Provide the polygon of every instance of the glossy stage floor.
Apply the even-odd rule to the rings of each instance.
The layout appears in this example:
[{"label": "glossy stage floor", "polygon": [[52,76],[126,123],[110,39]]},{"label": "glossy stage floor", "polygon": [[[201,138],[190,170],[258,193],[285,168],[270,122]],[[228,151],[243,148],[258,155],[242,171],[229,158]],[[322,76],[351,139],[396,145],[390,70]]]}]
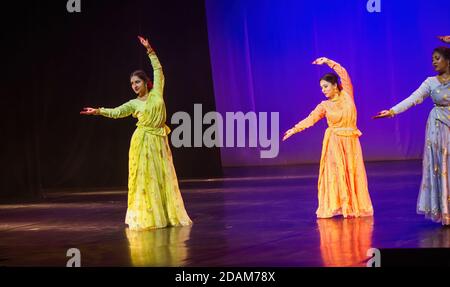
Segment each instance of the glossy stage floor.
[{"label": "glossy stage floor", "polygon": [[181,227],[139,232],[132,232],[126,229],[124,222],[127,195],[125,190],[93,192],[62,192],[46,194],[46,201],[30,204],[16,204],[0,205],[0,266],[65,266],[68,259],[65,254],[69,248],[78,248],[81,253],[81,266],[237,266],[241,267],[320,266],[365,266],[366,255],[368,248],[411,248],[450,247],[450,228],[431,222],[415,212],[417,195],[421,177],[421,161],[416,161],[367,163],[369,186],[375,210],[375,216],[371,218],[344,219],[340,218],[316,220],[315,213],[317,204],[316,189],[318,165],[310,165],[291,167],[247,168],[226,169],[224,178],[199,181],[184,181],[180,183],[187,210],[194,222],[193,227]]}]

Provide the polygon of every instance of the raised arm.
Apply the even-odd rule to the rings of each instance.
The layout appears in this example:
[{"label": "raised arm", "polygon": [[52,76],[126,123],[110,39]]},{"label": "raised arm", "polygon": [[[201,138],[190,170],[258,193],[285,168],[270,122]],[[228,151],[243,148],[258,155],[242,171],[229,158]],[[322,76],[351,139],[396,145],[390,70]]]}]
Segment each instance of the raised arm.
[{"label": "raised arm", "polygon": [[155,53],[153,49],[152,51],[148,53],[149,58],[151,62],[153,69],[153,87],[151,92],[161,97],[163,96],[164,82],[164,77],[163,70],[158,58]]},{"label": "raised arm", "polygon": [[296,133],[300,132],[312,126],[321,119],[324,118],[326,113],[322,103],[318,105],[317,105],[315,109],[310,113],[308,117],[298,123],[292,128],[286,132],[283,138],[283,142],[284,141],[288,138]]},{"label": "raised arm", "polygon": [[138,36],[139,39],[142,45],[147,49],[147,53],[151,63],[153,70],[153,87],[151,91],[151,93],[161,97],[163,96],[164,82],[164,76],[161,64],[155,52],[149,43],[148,39],[146,39],[140,36]]},{"label": "raised arm", "polygon": [[323,57],[317,59],[312,63],[319,65],[326,64],[332,69],[333,69],[340,78],[342,85],[344,91],[347,92],[353,99],[353,88],[351,80],[347,70],[338,63],[330,59]]},{"label": "raised arm", "polygon": [[395,106],[388,110],[384,110],[378,113],[374,118],[392,117],[397,114],[399,114],[403,112],[416,105],[420,104],[430,95],[431,91],[431,86],[430,84],[431,78],[429,78],[423,82],[420,87],[407,98]]},{"label": "raised arm", "polygon": [[351,96],[353,97],[353,88],[351,80],[347,70],[338,63],[332,60],[328,59],[327,60],[327,65],[335,71],[338,75],[340,77],[343,89],[345,91]]}]

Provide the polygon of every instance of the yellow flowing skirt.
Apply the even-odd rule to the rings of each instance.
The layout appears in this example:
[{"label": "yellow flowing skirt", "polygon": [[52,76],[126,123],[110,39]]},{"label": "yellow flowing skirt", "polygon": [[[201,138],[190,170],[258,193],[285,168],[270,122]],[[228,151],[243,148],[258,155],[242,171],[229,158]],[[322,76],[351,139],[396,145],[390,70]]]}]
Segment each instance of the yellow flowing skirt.
[{"label": "yellow flowing skirt", "polygon": [[168,142],[167,136],[161,136],[155,135],[147,131],[143,128],[138,127],[133,134],[131,141],[129,152],[128,206],[125,222],[131,230],[141,230],[166,227],[167,226],[185,226],[193,223],[187,214],[179,188],[176,173],[173,165],[172,156]]},{"label": "yellow flowing skirt", "polygon": [[318,199],[319,205],[316,213],[318,218],[329,218],[338,215],[342,215],[346,217],[373,216],[373,209],[368,190],[367,178],[358,134],[340,135],[328,127],[325,133],[323,144],[318,185]]}]

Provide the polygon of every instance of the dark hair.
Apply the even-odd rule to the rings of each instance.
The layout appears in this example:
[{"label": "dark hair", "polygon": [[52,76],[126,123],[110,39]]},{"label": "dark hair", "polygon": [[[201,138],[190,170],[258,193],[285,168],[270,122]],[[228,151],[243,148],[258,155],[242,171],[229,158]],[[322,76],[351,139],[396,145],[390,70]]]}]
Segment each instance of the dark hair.
[{"label": "dark hair", "polygon": [[341,90],[342,92],[342,85],[340,84],[338,75],[334,73],[328,73],[321,77],[320,81],[322,81],[323,80],[332,84],[336,84],[340,92]]},{"label": "dark hair", "polygon": [[450,48],[443,46],[442,46],[434,49],[433,53],[439,53],[445,60],[450,61]]},{"label": "dark hair", "polygon": [[147,87],[149,90],[153,87],[153,83],[152,82],[146,73],[142,70],[137,70],[130,74],[130,79],[134,76],[138,77],[146,83]]}]

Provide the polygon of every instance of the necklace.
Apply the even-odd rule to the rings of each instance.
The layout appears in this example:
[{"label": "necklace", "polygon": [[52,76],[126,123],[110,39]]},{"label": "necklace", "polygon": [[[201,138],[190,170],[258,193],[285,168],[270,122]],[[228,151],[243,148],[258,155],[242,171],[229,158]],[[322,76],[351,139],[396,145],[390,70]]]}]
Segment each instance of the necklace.
[{"label": "necklace", "polygon": [[443,83],[447,83],[450,79],[450,75],[448,75],[445,77],[444,77],[441,75],[438,76],[438,77],[441,82]]},{"label": "necklace", "polygon": [[445,77],[441,75],[439,75],[438,78],[444,81],[446,81],[450,80],[450,75],[448,75]]}]

